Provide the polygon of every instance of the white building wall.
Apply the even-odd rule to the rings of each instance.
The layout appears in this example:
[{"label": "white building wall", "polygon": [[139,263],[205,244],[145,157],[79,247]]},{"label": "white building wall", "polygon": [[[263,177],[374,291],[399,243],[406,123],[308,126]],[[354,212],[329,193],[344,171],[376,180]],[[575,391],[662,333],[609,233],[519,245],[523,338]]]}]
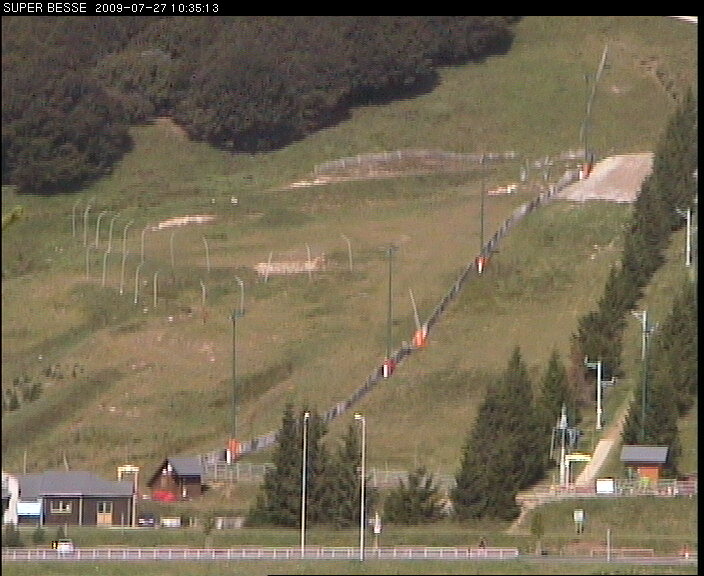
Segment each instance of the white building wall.
[{"label": "white building wall", "polygon": [[3,524],[17,524],[17,505],[19,498],[19,486],[17,478],[2,471],[2,484],[3,488],[7,489],[10,495],[9,504],[3,515]]}]

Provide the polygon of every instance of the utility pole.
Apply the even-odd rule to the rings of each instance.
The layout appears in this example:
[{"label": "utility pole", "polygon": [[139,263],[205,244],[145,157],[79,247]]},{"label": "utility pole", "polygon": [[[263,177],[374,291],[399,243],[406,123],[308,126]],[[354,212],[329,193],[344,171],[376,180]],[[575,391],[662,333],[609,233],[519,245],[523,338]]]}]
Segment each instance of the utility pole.
[{"label": "utility pole", "polygon": [[483,153],[480,161],[481,167],[481,186],[480,213],[480,241],[479,252],[480,256],[483,256],[484,250],[484,212],[486,180],[485,173],[485,155]]},{"label": "utility pole", "polygon": [[690,268],[691,264],[691,225],[692,211],[690,207],[686,210],[676,209],[677,213],[686,220],[686,235],[685,258],[685,266]]},{"label": "utility pole", "polygon": [[561,443],[559,467],[560,475],[560,485],[564,487],[567,483],[567,480],[565,472],[566,468],[566,463],[565,458],[566,454],[565,449],[565,437],[567,426],[566,407],[563,402],[561,415],[558,421],[557,427],[561,434]]},{"label": "utility pole", "polygon": [[589,362],[586,356],[583,364],[588,368],[597,370],[597,378],[596,382],[597,388],[597,397],[596,420],[596,430],[601,430],[602,428],[602,361],[590,362]]},{"label": "utility pole", "polygon": [[641,406],[640,439],[641,443],[645,443],[645,432],[647,387],[648,373],[648,362],[647,362],[649,338],[650,334],[655,330],[655,326],[649,326],[648,321],[648,314],[646,309],[641,312],[632,312],[633,316],[639,319],[642,324],[642,340],[641,351],[642,369]]},{"label": "utility pole", "polygon": [[[244,286],[243,282],[239,277],[234,277],[240,287],[241,294],[240,301],[240,307],[232,312],[231,316],[232,326],[232,385],[233,389],[232,394],[232,419],[231,446],[235,443],[237,430],[236,425],[237,403],[236,365],[236,332],[237,320],[244,315]],[[234,462],[236,455],[231,453],[232,451],[228,449],[228,454],[230,459],[230,463]]]},{"label": "utility pole", "polygon": [[589,76],[585,74],[585,79],[587,83],[587,89],[588,93],[585,116],[582,126],[581,135],[583,141],[585,158],[584,159],[586,165],[591,162],[588,146],[588,134],[591,115],[591,111],[598,83],[605,67],[608,50],[608,45],[605,45],[598,68],[593,80],[591,88],[591,93],[589,93]]},{"label": "utility pole", "polygon": [[388,264],[388,295],[387,318],[387,337],[386,356],[386,360],[391,359],[392,337],[392,257],[397,248],[392,244],[387,248]]}]

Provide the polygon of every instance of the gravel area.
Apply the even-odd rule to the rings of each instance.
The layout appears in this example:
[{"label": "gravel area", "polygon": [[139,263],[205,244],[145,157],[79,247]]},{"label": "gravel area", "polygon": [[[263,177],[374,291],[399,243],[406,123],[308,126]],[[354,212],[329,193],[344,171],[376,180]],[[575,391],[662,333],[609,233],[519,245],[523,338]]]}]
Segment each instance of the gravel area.
[{"label": "gravel area", "polygon": [[596,164],[588,178],[578,181],[562,190],[555,198],[574,201],[603,200],[628,203],[634,201],[644,180],[652,171],[653,153],[642,153],[613,156],[606,158]]}]

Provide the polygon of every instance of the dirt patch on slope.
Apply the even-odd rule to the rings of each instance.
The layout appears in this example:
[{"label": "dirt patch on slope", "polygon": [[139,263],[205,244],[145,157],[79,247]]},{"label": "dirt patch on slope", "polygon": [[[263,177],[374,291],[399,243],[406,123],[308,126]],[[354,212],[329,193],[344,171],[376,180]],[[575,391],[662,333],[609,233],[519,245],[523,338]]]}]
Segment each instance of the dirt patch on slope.
[{"label": "dirt patch on slope", "polygon": [[588,178],[574,183],[567,187],[555,196],[555,198],[575,201],[602,200],[627,203],[635,200],[645,178],[652,172],[653,153],[642,153],[640,154],[631,154],[608,157],[596,164]]}]

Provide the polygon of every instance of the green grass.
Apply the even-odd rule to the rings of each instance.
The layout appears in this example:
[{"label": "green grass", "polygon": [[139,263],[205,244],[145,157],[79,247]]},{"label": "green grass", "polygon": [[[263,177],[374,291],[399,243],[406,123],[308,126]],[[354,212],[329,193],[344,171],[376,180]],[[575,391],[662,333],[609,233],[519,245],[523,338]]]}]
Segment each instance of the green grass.
[{"label": "green grass", "polygon": [[[607,529],[611,528],[614,545],[620,547],[650,547],[660,554],[674,554],[686,543],[693,550],[697,545],[697,496],[669,498],[637,497],[616,499],[604,497],[548,503],[536,509],[541,515],[545,532],[542,539],[543,547],[555,553],[568,553],[575,544],[596,545],[604,538]],[[534,551],[535,540],[528,529],[530,516],[523,531],[515,534],[506,534],[507,522],[484,520],[475,520],[462,523],[446,520],[433,524],[431,530],[423,526],[408,527],[384,524],[379,544],[385,546],[475,546],[483,536],[491,546],[514,547],[525,553]],[[206,536],[200,527],[176,529],[139,529],[68,527],[67,535],[80,547],[107,546],[185,546],[202,547],[206,545]],[[274,546],[296,546],[300,541],[300,531],[296,529],[274,528],[247,528],[234,530],[214,530],[208,540],[213,547],[227,547],[247,545]],[[341,529],[317,526],[307,529],[306,542],[312,546],[357,546],[359,541],[358,528]],[[574,531],[573,509],[584,509],[585,519],[584,533],[576,535]],[[25,543],[31,542],[33,528],[22,528],[22,536]],[[44,527],[47,541],[55,537],[56,527]]]},{"label": "green grass", "polygon": [[[569,574],[628,574],[632,575],[679,574],[697,574],[697,566],[643,566],[624,564],[591,563],[566,567],[563,563],[512,561],[483,562],[479,561],[379,561],[366,559],[363,563],[357,561],[297,562],[242,561],[226,563],[188,562],[178,564],[178,573],[187,576],[219,576],[224,573],[235,576],[262,576],[277,574],[321,575],[410,574],[427,575],[516,574],[556,575]],[[3,563],[3,573],[12,576],[35,575],[38,568],[46,576],[60,576],[78,574],[100,574],[106,576],[124,576],[138,571],[144,576],[171,576],[175,567],[169,563],[97,563],[83,562],[79,563],[61,563],[34,563],[26,565]]]},{"label": "green grass", "polygon": [[[675,555],[686,543],[692,551],[697,549],[697,497],[664,499],[643,497],[628,499],[589,499],[547,504],[539,508],[545,530],[541,546],[553,557],[563,555],[589,555],[589,549],[605,545],[606,530],[611,529],[611,541],[614,548],[631,547],[652,548],[658,555]],[[481,574],[696,574],[696,567],[618,565],[540,562],[536,561],[496,562],[376,561],[370,551],[364,563],[341,561],[196,563],[178,563],[178,572],[195,576],[226,573],[244,574]],[[533,554],[536,539],[528,533],[506,534],[507,523],[482,520],[459,524],[447,521],[433,524],[432,528],[385,525],[379,538],[380,546],[419,546],[472,547],[484,536],[490,546],[517,547],[522,554]],[[203,547],[207,541],[201,528],[124,530],[69,527],[68,535],[79,547],[112,546],[177,546]],[[161,575],[174,568],[169,563],[131,563],[127,564],[87,563],[62,563],[26,565],[3,563],[3,572],[12,575],[34,574],[39,567],[42,574],[123,574],[126,566],[133,570],[137,567],[145,575]],[[218,548],[236,547],[245,545],[295,547],[299,544],[299,529],[259,529],[217,530],[211,533],[207,545]],[[306,543],[311,546],[334,546],[357,547],[358,529],[328,529],[324,527],[308,528]],[[585,527],[583,534],[575,535],[572,517],[575,508],[584,509]],[[21,535],[28,543],[31,539],[32,529],[24,528]],[[53,538],[52,528],[46,528],[46,540]]]},{"label": "green grass", "polygon": [[[235,276],[244,279],[246,314],[237,325],[238,437],[246,438],[276,429],[286,401],[324,411],[350,395],[382,361],[386,347],[388,270],[385,248],[392,242],[400,247],[393,260],[393,346],[411,337],[415,324],[408,291],[412,288],[422,320],[428,316],[462,268],[478,252],[481,178],[477,171],[347,183],[284,191],[282,186],[309,176],[318,162],[364,153],[411,148],[469,152],[515,151],[529,162],[578,147],[586,93],[583,75],[594,73],[606,41],[610,45],[609,66],[595,100],[590,140],[600,155],[652,150],[674,103],[639,61],[655,56],[661,68],[683,85],[696,71],[696,28],[661,17],[527,17],[518,25],[515,45],[508,55],[443,70],[437,90],[411,100],[353,110],[350,119],[272,154],[232,155],[183,139],[164,122],[132,128],[135,147],[107,177],[74,196],[18,197],[11,188],[2,187],[3,212],[22,203],[26,216],[3,232],[3,389],[22,375],[45,383],[43,398],[3,417],[3,468],[36,471],[68,464],[113,477],[117,464],[135,463],[149,476],[164,456],[207,452],[223,446],[231,428],[232,329],[229,317],[241,297]],[[600,295],[610,265],[619,257],[621,231],[631,208],[613,204],[559,202],[537,211],[509,235],[482,278],[471,281],[432,333],[428,347],[408,359],[395,375],[357,406],[368,418],[369,466],[407,469],[422,463],[435,472],[452,473],[486,385],[504,367],[511,349],[518,344],[536,379],[553,348],[566,357],[569,336]],[[251,267],[273,255],[275,260],[305,260],[307,249],[328,259],[328,272],[259,281]],[[91,198],[88,239],[92,242],[99,212],[117,213],[104,288],[101,284],[103,251],[89,251],[90,277],[87,281],[82,215]],[[536,196],[544,174],[531,167],[528,185],[510,197],[487,197],[484,229],[487,240],[516,206]],[[171,231],[147,232],[138,307],[132,303],[144,227],[185,214],[216,214],[215,224],[173,229],[174,271],[171,260]],[[508,162],[487,171],[488,188],[518,181],[519,162]],[[124,295],[119,294],[122,235],[129,220]],[[354,271],[349,271],[343,234],[350,238],[354,253]],[[331,424],[331,436],[335,439],[351,420],[347,416]],[[42,376],[49,365],[60,365],[64,380]],[[244,510],[253,493],[246,490],[232,507]],[[154,310],[152,280],[159,272],[159,304]],[[100,245],[106,246],[109,216],[102,219]],[[207,272],[203,236],[207,241],[212,269]],[[201,307],[201,281],[206,287],[206,308]],[[74,207],[78,234],[71,235]],[[568,165],[553,166],[553,177]],[[85,369],[72,378],[74,364]],[[266,452],[251,459],[270,460]]]}]

